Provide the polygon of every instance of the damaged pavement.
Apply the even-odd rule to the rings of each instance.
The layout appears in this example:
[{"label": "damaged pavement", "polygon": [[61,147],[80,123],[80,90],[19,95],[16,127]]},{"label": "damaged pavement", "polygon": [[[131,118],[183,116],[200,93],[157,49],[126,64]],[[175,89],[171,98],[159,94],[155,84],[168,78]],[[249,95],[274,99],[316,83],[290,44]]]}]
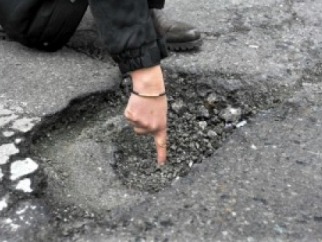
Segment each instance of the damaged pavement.
[{"label": "damaged pavement", "polygon": [[173,18],[193,23],[203,32],[204,44],[200,50],[188,53],[172,53],[163,63],[169,95],[169,163],[163,169],[154,164],[149,137],[135,137],[121,115],[127,100],[119,89],[120,77],[117,68],[99,42],[90,12],[86,14],[81,25],[66,48],[55,53],[45,53],[28,49],[14,42],[0,39],[0,241],[14,242],[27,241],[218,241],[322,241],[322,185],[322,154],[321,150],[322,100],[322,3],[315,1],[267,0],[191,1],[175,0],[167,3],[166,13]]}]

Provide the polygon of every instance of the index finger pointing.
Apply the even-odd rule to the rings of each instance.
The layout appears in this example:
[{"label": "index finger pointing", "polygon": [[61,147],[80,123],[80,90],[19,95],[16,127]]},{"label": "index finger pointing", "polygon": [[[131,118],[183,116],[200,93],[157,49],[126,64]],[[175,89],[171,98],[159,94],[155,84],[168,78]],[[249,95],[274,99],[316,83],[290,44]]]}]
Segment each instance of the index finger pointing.
[{"label": "index finger pointing", "polygon": [[156,144],[157,158],[158,164],[162,165],[165,164],[166,160],[167,142],[167,134],[166,129],[164,129],[159,131],[154,134],[155,146]]}]

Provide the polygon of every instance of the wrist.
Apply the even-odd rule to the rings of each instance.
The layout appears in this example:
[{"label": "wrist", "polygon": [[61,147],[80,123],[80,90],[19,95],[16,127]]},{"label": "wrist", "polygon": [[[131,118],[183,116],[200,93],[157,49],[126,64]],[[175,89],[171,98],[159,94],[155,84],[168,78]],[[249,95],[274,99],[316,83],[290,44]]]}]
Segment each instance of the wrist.
[{"label": "wrist", "polygon": [[133,90],[140,93],[162,93],[165,91],[165,87],[164,82],[162,71],[160,65],[141,69],[131,72],[132,81],[133,83]]}]

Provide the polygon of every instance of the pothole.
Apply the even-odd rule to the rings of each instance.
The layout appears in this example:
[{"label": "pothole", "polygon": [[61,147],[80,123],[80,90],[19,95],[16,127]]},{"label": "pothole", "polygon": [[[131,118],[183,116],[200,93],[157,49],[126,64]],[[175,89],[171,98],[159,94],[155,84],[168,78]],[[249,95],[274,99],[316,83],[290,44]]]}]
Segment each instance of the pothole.
[{"label": "pothole", "polygon": [[168,122],[168,155],[167,164],[161,167],[157,165],[153,138],[149,136],[139,136],[134,133],[123,117],[123,111],[126,105],[127,98],[119,91],[99,94],[76,100],[67,108],[60,113],[47,118],[47,122],[40,127],[32,142],[31,151],[34,158],[41,161],[44,171],[48,178],[48,187],[45,192],[54,202],[70,205],[77,204],[86,209],[104,208],[108,210],[115,206],[125,203],[137,201],[140,193],[151,192],[156,192],[169,186],[173,180],[188,174],[194,163],[200,163],[214,152],[236,128],[241,127],[247,123],[246,118],[252,113],[248,106],[220,94],[210,85],[198,83],[194,77],[185,78],[177,75],[167,75],[167,89],[169,105]]}]

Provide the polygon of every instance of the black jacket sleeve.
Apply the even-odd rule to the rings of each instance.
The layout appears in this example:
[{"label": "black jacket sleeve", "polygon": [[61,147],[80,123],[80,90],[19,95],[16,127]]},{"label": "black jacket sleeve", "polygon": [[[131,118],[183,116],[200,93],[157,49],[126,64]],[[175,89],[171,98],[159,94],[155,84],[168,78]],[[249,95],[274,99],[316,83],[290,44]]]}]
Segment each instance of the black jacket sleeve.
[{"label": "black jacket sleeve", "polygon": [[166,0],[148,0],[149,9],[150,8],[155,8],[162,9],[164,7],[165,1]]},{"label": "black jacket sleeve", "polygon": [[75,31],[88,7],[88,0],[78,0],[74,1],[66,0],[0,0],[0,24],[11,39],[21,43],[29,47],[35,48],[47,51],[55,51],[63,47],[68,41]]},{"label": "black jacket sleeve", "polygon": [[98,27],[100,35],[103,41],[112,57],[118,64],[121,71],[123,73],[147,67],[151,67],[160,64],[161,59],[166,58],[167,54],[164,40],[156,33],[151,17],[149,7],[163,7],[164,1],[153,0],[149,1],[145,0],[89,0],[90,7]]}]

